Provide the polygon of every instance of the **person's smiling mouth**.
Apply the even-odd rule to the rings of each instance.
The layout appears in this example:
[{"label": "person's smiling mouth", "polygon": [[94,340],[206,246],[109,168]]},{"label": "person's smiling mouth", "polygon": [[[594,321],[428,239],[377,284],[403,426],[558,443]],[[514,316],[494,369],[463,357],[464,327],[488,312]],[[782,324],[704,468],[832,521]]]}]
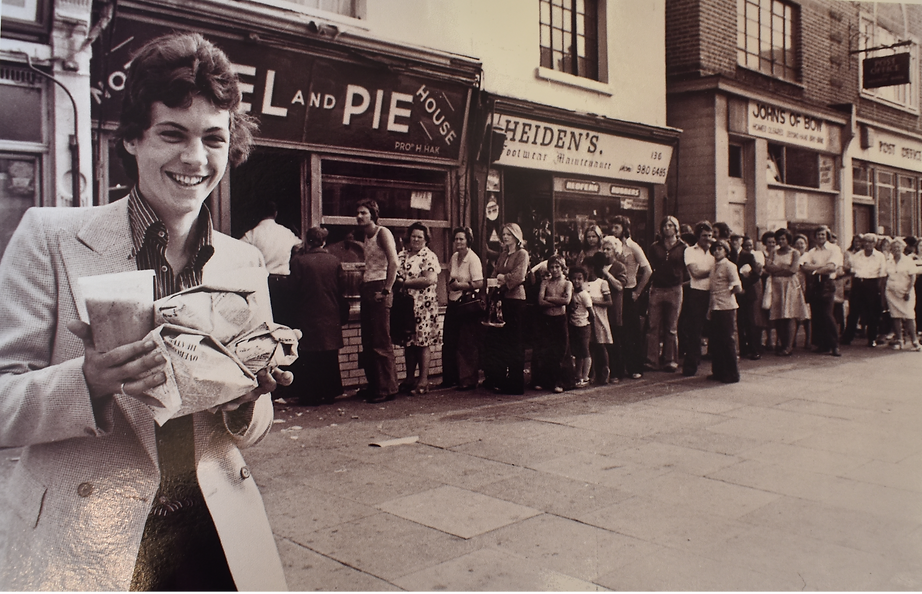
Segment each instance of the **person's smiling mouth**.
[{"label": "person's smiling mouth", "polygon": [[169,172],[166,174],[176,183],[184,187],[194,187],[200,185],[210,178],[210,176],[190,175],[185,175]]}]

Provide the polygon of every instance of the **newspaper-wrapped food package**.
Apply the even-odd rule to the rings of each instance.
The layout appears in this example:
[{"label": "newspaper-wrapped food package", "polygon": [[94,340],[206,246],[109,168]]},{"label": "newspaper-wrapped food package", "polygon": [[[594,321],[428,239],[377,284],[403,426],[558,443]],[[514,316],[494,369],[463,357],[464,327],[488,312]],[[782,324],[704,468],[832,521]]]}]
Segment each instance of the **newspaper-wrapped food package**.
[{"label": "newspaper-wrapped food package", "polygon": [[232,352],[208,334],[191,329],[165,323],[149,333],[146,338],[155,342],[158,350],[167,361],[165,368],[167,381],[146,393],[160,402],[162,406],[149,406],[157,423],[161,425],[170,418],[182,416],[215,407],[245,395],[258,386],[255,373],[242,364]]},{"label": "newspaper-wrapped food package", "polygon": [[233,275],[173,294],[154,303],[156,329],[146,337],[154,341],[166,360],[167,382],[146,393],[159,401],[163,406],[150,407],[156,421],[161,425],[168,419],[210,409],[245,395],[258,386],[256,375],[261,369],[289,365],[297,359],[297,345],[301,335],[299,331],[280,325],[264,321],[266,308],[258,302],[259,285],[265,286],[266,269],[244,269],[235,271]]},{"label": "newspaper-wrapped food package", "polygon": [[254,329],[260,323],[255,319],[255,291],[240,287],[234,288],[224,285],[204,284],[163,298],[155,302],[155,324],[169,324],[193,329],[209,334],[221,343],[226,345],[242,335]]},{"label": "newspaper-wrapped food package", "polygon": [[233,343],[232,350],[245,367],[255,373],[266,367],[290,366],[298,357],[297,350],[301,332],[283,325],[263,323]]}]

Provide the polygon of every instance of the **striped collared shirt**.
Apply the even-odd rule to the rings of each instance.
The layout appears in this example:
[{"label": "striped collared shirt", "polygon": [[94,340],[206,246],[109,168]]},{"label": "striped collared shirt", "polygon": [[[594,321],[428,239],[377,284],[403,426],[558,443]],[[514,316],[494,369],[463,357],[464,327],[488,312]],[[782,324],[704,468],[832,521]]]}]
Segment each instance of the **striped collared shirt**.
[{"label": "striped collared shirt", "polygon": [[[135,185],[127,198],[130,229],[138,270],[155,270],[155,300],[171,295],[181,290],[202,285],[202,268],[215,252],[212,244],[213,230],[210,213],[204,205],[193,233],[198,236],[198,244],[194,255],[184,269],[176,276],[165,255],[169,239],[168,230]],[[194,449],[192,415],[172,419],[155,428],[161,477],[161,484],[150,512],[153,516],[165,515],[169,512],[190,505],[198,505],[200,513],[204,513],[201,492],[197,482]]]},{"label": "striped collared shirt", "polygon": [[213,255],[214,249],[212,244],[213,228],[209,210],[203,205],[194,233],[198,235],[198,244],[194,255],[184,269],[176,275],[166,258],[165,254],[169,239],[169,231],[135,186],[131,191],[128,198],[129,223],[138,270],[155,270],[155,299],[159,299],[185,289],[191,288],[202,284],[202,271],[204,266]]}]

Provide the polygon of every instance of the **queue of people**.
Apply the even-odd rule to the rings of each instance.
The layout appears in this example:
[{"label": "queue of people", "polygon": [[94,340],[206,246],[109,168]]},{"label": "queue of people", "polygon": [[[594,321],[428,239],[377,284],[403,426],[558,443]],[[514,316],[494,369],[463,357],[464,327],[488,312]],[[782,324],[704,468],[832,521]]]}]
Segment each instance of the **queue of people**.
[{"label": "queue of people", "polygon": [[[526,351],[532,349],[530,388],[555,392],[642,378],[645,371],[696,375],[704,360],[710,359],[712,380],[730,384],[740,380],[738,359],[759,360],[767,351],[789,358],[803,327],[803,345],[821,354],[841,356],[839,344],[850,344],[861,325],[871,347],[888,341],[893,348],[919,350],[915,295],[920,263],[917,243],[865,234],[855,239],[852,249],[842,252],[827,226],[817,228],[810,238],[784,229],[764,233],[758,240],[733,231],[725,224],[700,221],[691,228],[672,216],[664,217],[648,253],[631,238],[629,218],[613,217],[607,233],[596,224],[585,229],[581,250],[570,261],[558,254],[540,263],[530,262],[521,228],[513,222],[501,227],[502,248],[485,279],[486,264],[472,248],[474,237],[470,228],[453,229],[444,324],[440,326],[436,286],[441,269],[437,255],[429,249],[430,231],[421,221],[408,226],[405,249],[398,253],[392,233],[377,224],[378,205],[368,200],[357,207],[357,222],[365,234],[365,271],[361,294],[362,360],[368,384],[359,395],[374,403],[428,392],[432,347],[442,342],[442,380],[438,387],[465,391],[479,388],[507,394],[524,394]],[[326,393],[301,398],[303,403],[329,403],[343,384],[325,381]],[[397,385],[393,345],[404,346],[407,377]],[[301,279],[304,255],[292,260],[293,285],[310,290]],[[338,374],[338,361],[332,365],[336,351],[326,350],[324,372]],[[332,300],[326,309],[311,306],[307,315],[334,318]],[[321,229],[308,231],[309,254],[317,251]],[[298,373],[320,354],[305,356]],[[394,293],[408,303],[394,307]],[[340,348],[342,340],[324,345]]]}]

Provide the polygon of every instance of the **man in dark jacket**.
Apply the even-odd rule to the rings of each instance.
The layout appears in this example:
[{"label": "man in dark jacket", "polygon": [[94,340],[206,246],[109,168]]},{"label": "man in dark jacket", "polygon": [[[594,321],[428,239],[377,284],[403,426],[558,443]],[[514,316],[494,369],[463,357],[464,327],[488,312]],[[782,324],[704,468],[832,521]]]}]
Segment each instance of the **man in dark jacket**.
[{"label": "man in dark jacket", "polygon": [[306,251],[294,256],[291,261],[291,285],[294,309],[293,313],[296,327],[301,329],[304,338],[299,345],[299,354],[295,376],[302,379],[293,386],[299,397],[300,403],[306,405],[329,404],[343,392],[339,362],[339,350],[344,346],[341,325],[348,319],[348,306],[343,295],[343,269],[340,260],[324,248],[328,230],[313,226],[306,233]]},{"label": "man in dark jacket", "polygon": [[741,247],[736,263],[742,284],[743,292],[736,295],[739,308],[739,315],[737,320],[739,340],[739,348],[741,356],[745,356],[752,360],[757,360],[761,358],[759,351],[761,335],[757,323],[757,309],[761,307],[761,303],[757,303],[756,299],[758,295],[756,287],[761,280],[762,266],[756,258],[753,251],[755,242],[749,237],[745,235],[742,239]]}]

